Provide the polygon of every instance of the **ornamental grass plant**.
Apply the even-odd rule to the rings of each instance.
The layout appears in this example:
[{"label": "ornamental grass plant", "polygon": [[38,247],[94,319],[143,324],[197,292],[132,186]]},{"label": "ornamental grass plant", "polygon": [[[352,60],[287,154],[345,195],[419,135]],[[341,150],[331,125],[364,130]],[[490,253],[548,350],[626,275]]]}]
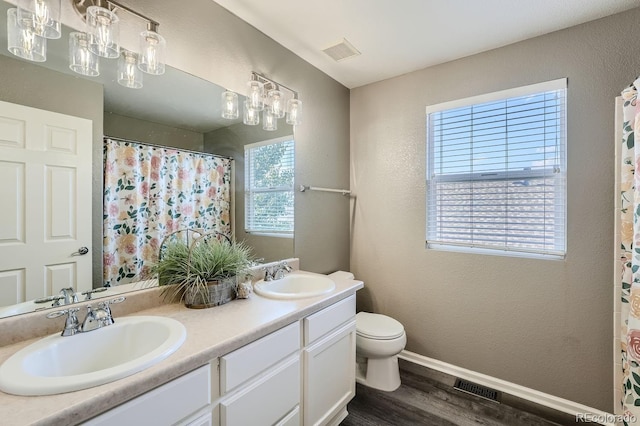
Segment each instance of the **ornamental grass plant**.
[{"label": "ornamental grass plant", "polygon": [[232,242],[225,240],[221,241],[209,234],[193,238],[191,245],[181,241],[172,241],[165,244],[161,247],[161,257],[155,268],[160,286],[164,286],[163,293],[165,300],[170,302],[183,301],[189,307],[203,307],[214,306],[225,303],[230,300],[228,296],[221,296],[224,300],[218,300],[215,294],[220,292],[222,288],[230,287],[234,298],[237,286],[240,282],[245,281],[250,274],[251,258],[251,248],[243,242]]}]

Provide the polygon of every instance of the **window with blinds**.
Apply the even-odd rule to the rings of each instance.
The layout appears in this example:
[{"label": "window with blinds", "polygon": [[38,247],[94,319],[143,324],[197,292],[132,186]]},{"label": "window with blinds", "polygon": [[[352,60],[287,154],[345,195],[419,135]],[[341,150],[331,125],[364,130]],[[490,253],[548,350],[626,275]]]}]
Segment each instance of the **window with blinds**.
[{"label": "window with blinds", "polygon": [[270,234],[293,237],[294,225],[294,145],[293,136],[265,141],[245,146],[245,232],[250,233]]},{"label": "window with blinds", "polygon": [[539,84],[427,107],[427,215],[426,238],[428,248],[468,250],[507,255],[530,254],[554,258],[564,258],[566,246],[566,78]]}]

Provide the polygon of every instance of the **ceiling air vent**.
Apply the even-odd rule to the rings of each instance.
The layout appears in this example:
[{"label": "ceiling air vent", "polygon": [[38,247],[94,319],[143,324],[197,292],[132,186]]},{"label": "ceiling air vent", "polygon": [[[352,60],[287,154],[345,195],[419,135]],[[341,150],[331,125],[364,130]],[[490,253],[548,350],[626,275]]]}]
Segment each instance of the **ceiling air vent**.
[{"label": "ceiling air vent", "polygon": [[361,54],[348,40],[344,39],[342,42],[330,47],[323,50],[326,54],[336,61],[340,61],[352,57],[357,56]]}]

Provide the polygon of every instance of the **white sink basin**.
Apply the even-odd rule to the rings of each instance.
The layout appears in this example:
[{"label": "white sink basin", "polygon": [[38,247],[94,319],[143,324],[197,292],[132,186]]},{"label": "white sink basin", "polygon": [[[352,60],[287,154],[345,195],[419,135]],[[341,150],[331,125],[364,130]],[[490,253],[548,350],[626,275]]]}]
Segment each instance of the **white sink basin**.
[{"label": "white sink basin", "polygon": [[0,366],[0,390],[17,395],[46,395],[69,392],[88,388],[110,382],[128,376],[152,366],[167,357],[178,349],[186,339],[186,329],[181,323],[171,318],[148,316],[132,316],[134,317],[115,318],[115,324],[89,332],[63,337],[59,333],[43,338],[15,353]]},{"label": "white sink basin", "polygon": [[324,275],[305,272],[292,272],[279,279],[268,281],[260,280],[254,286],[255,292],[262,296],[275,299],[297,299],[317,296],[331,292],[335,289],[335,284],[333,280]]}]

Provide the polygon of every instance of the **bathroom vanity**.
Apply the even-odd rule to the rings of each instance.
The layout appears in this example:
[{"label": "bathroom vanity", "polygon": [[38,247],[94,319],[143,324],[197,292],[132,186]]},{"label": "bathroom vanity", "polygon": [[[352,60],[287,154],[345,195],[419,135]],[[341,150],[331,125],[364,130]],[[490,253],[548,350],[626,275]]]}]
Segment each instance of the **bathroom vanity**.
[{"label": "bathroom vanity", "polygon": [[[336,279],[336,289],[322,296],[295,300],[275,300],[253,295],[248,300],[236,300],[218,307],[204,310],[190,310],[179,304],[163,305],[136,312],[132,315],[153,315],[170,317],[181,322],[187,329],[187,340],[176,352],[156,365],[134,375],[109,383],[80,391],[48,396],[24,397],[0,393],[0,415],[7,424],[81,424],[96,425],[119,424],[246,425],[311,425],[338,424],[347,414],[346,405],[355,394],[355,292],[364,285],[359,280]],[[0,347],[0,362],[37,339]]]}]

